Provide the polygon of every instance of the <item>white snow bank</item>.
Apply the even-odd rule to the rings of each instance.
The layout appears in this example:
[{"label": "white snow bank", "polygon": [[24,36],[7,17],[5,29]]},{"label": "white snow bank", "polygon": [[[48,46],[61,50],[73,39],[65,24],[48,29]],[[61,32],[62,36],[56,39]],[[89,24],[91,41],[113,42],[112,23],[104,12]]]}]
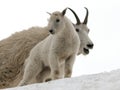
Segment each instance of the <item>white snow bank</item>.
[{"label": "white snow bank", "polygon": [[120,69],[116,70],[113,70],[115,71],[101,73],[92,75],[86,75],[78,77],[73,78],[69,78],[58,80],[53,81],[46,83],[38,84],[34,84],[21,87],[17,87],[8,89],[3,89],[6,90],[120,90]]}]

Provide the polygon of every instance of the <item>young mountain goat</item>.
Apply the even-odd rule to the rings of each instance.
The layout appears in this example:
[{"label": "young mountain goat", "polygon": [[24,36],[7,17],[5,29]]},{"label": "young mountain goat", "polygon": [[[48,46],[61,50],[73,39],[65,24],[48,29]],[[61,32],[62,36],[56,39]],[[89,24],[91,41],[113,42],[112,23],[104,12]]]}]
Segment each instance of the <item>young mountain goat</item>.
[{"label": "young mountain goat", "polygon": [[[46,38],[49,34],[48,27],[42,27],[44,28],[38,27],[33,27],[27,30],[24,30],[20,32],[18,32],[7,38],[1,41],[0,42],[0,88],[4,88],[16,86],[20,81],[22,78],[23,74],[22,72],[23,64],[25,60],[29,55],[30,50],[39,42]],[[88,29],[87,27],[88,11],[86,7],[87,13],[85,19],[83,23],[81,23],[77,15],[75,13],[75,15],[77,22],[74,26],[79,36],[81,42],[78,55],[79,54],[81,54],[81,53],[85,55],[89,53],[89,49],[93,48],[92,47],[93,43],[92,42],[88,36]],[[42,76],[42,75],[36,79],[40,78],[41,80]],[[50,69],[46,68],[44,69],[50,71],[48,70]],[[44,71],[42,74],[45,76]],[[64,76],[69,76],[65,73],[66,75]],[[89,47],[90,45],[91,47]]]},{"label": "young mountain goat", "polygon": [[75,30],[71,22],[65,15],[67,9],[66,9],[61,12],[63,13],[57,12],[55,12],[49,15],[51,16],[49,21],[48,26],[50,28],[49,32],[53,35],[50,35],[45,39],[36,45],[31,51],[29,56],[26,60],[25,62],[25,66],[23,78],[19,84],[20,86],[28,84],[34,77],[35,79],[37,75],[44,70],[45,67],[50,67],[51,73],[50,77],[52,80],[56,79],[63,78],[64,72],[64,68],[66,60],[67,60],[67,65],[70,67],[67,67],[68,71],[72,69],[75,58],[77,53],[78,53],[80,42],[78,35]]}]

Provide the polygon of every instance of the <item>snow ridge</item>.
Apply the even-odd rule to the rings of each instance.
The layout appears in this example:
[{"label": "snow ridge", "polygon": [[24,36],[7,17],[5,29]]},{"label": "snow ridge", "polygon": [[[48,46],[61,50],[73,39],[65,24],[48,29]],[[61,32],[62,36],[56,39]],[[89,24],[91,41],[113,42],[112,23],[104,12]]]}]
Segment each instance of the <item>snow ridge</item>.
[{"label": "snow ridge", "polygon": [[116,70],[114,70],[110,72],[105,72],[97,74],[89,75],[84,75],[79,77],[69,78],[62,79],[58,80],[51,81],[46,83],[41,83],[41,84],[39,83],[25,86],[21,87],[18,87],[6,89],[3,90],[120,90],[120,69]]}]

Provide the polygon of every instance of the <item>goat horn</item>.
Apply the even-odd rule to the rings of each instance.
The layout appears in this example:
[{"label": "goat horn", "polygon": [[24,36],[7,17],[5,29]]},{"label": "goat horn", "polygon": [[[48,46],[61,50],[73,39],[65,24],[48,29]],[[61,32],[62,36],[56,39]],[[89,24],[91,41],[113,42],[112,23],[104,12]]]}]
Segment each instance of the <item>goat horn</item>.
[{"label": "goat horn", "polygon": [[77,22],[76,25],[77,25],[81,24],[80,20],[76,13],[74,12],[75,11],[70,8],[67,9],[71,10],[75,17]]},{"label": "goat horn", "polygon": [[52,14],[48,12],[47,12],[46,13],[50,15]]},{"label": "goat horn", "polygon": [[85,7],[87,14],[86,12],[86,16],[84,20],[83,24],[87,24],[88,18],[88,13],[89,13],[87,8],[85,6],[84,9]]},{"label": "goat horn", "polygon": [[63,17],[64,16],[66,12],[67,8],[65,8],[62,12]]}]

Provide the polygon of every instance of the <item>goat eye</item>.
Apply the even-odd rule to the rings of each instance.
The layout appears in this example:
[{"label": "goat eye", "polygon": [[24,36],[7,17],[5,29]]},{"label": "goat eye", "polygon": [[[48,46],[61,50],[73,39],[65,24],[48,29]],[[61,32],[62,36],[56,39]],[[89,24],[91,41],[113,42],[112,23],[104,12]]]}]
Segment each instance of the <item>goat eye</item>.
[{"label": "goat eye", "polygon": [[76,31],[79,32],[79,29],[76,28]]},{"label": "goat eye", "polygon": [[58,19],[56,19],[56,22],[60,22],[60,20]]}]

